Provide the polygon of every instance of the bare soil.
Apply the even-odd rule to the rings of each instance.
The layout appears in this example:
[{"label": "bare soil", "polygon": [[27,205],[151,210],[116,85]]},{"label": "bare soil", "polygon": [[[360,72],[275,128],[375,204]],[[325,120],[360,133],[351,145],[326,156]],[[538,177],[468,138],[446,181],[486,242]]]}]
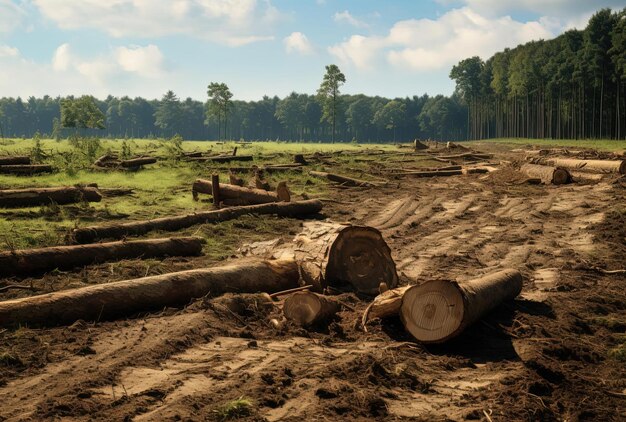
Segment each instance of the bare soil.
[{"label": "bare soil", "polygon": [[[202,298],[181,309],[168,309],[123,320],[77,323],[64,328],[0,330],[0,421],[29,420],[221,420],[220,406],[243,396],[253,400],[249,410],[240,421],[367,420],[626,421],[626,354],[613,353],[626,341],[626,275],[600,271],[626,268],[626,184],[611,176],[598,183],[555,186],[530,185],[514,168],[505,166],[491,174],[422,179],[400,178],[381,188],[331,189],[333,201],[326,202],[325,215],[333,220],[372,225],[381,230],[391,248],[403,284],[435,279],[464,280],[504,267],[518,268],[524,275],[524,293],[513,302],[504,304],[448,344],[423,346],[410,341],[398,319],[371,322],[366,333],[359,326],[361,315],[368,303],[348,293],[338,297],[346,306],[337,319],[326,331],[308,331],[287,323],[277,330],[269,321],[280,316],[279,310],[260,307],[253,296],[234,297],[240,304],[234,311],[222,305],[225,298]],[[18,282],[46,290],[123,279],[214,264],[225,257],[169,258],[162,261],[126,261],[113,267],[105,264]],[[280,237],[287,242],[297,231],[301,221],[272,219],[265,240]],[[20,289],[0,294],[2,300],[34,293]],[[497,158],[515,162],[520,156],[498,149]],[[249,240],[245,227],[234,227],[242,233],[237,247]],[[212,225],[194,228],[210,238]]]}]

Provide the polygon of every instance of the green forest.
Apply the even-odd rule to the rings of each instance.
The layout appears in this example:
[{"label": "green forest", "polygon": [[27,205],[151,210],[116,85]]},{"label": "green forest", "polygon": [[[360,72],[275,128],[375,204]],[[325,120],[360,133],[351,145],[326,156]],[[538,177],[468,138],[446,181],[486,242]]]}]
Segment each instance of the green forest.
[{"label": "green forest", "polygon": [[[466,58],[453,67],[449,75],[457,85],[452,96],[416,95],[392,99],[362,95],[343,95],[339,90],[347,79],[335,65],[329,65],[316,94],[292,93],[284,98],[266,96],[258,101],[233,101],[229,86],[214,81],[209,84],[204,102],[190,98],[182,99],[169,90],[159,99],[130,98],[109,96],[103,100],[87,97],[0,98],[0,137],[33,137],[36,133],[56,138],[65,136],[71,128],[82,127],[85,134],[115,138],[129,137],[134,138],[171,137],[177,133],[186,139],[204,140],[225,139],[304,141],[327,141],[392,142],[419,139],[457,140],[511,137],[564,139],[626,139],[626,8],[620,11],[601,10],[594,14],[584,30],[571,30],[551,40],[534,41],[497,53],[485,61],[478,57]],[[95,105],[102,117],[78,124],[71,114],[72,104]]]}]

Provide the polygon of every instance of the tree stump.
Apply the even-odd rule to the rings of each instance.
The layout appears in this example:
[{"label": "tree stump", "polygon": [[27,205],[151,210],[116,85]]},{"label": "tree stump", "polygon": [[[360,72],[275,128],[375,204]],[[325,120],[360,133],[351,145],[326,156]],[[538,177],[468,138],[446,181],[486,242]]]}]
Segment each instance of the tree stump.
[{"label": "tree stump", "polygon": [[341,308],[340,304],[328,297],[310,292],[297,292],[288,297],[285,301],[283,307],[283,312],[286,318],[304,327],[313,326],[323,326],[328,324],[336,315]]}]

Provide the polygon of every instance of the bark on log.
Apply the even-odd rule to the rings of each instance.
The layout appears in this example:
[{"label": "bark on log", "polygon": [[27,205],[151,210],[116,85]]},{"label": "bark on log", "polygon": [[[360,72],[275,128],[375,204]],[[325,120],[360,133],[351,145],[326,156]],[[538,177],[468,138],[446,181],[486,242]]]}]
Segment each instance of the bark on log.
[{"label": "bark on log", "polygon": [[336,174],[324,172],[315,171],[311,171],[310,174],[316,177],[325,178],[331,181],[339,183],[344,186],[357,187],[373,187],[378,186],[378,184],[362,180],[352,178]]},{"label": "bark on log", "polygon": [[153,164],[157,162],[157,159],[154,157],[141,157],[139,158],[132,159],[121,161],[120,163],[121,167],[128,168],[140,167],[140,166],[149,164]]},{"label": "bark on log", "polygon": [[551,184],[558,185],[570,183],[572,180],[570,173],[566,169],[534,164],[523,164],[520,170],[530,178],[540,178],[543,184]]},{"label": "bark on log", "polygon": [[118,156],[114,154],[105,154],[97,159],[94,163],[94,166],[101,167],[117,167],[119,164]]},{"label": "bark on log", "polygon": [[340,311],[342,305],[331,298],[310,292],[297,292],[285,299],[283,307],[283,312],[286,319],[290,320],[301,326],[307,327],[314,326],[327,326],[330,321],[335,318],[336,314]]},{"label": "bark on log", "polygon": [[167,306],[184,305],[192,299],[208,295],[215,296],[228,292],[252,293],[264,291],[269,293],[297,287],[299,278],[297,263],[292,260],[273,261],[253,260],[241,260],[219,267],[204,269],[199,269],[91,286],[20,299],[0,302],[0,326],[37,325],[50,325],[69,324],[79,319],[93,321],[127,316],[141,312],[161,309]]},{"label": "bark on log", "polygon": [[0,252],[0,276],[29,275],[34,275],[57,269],[67,269],[97,263],[116,260],[138,258],[148,258],[168,256],[184,256],[199,255],[202,251],[203,239],[195,237],[182,237],[180,238],[170,238],[112,242],[83,245],[61,246]]},{"label": "bark on log", "polygon": [[90,243],[100,239],[119,239],[131,235],[142,235],[154,230],[175,231],[198,224],[211,223],[234,219],[247,214],[273,214],[283,217],[290,217],[311,215],[320,212],[323,207],[322,201],[317,200],[308,200],[285,203],[274,203],[228,208],[217,210],[207,211],[191,214],[117,224],[79,228],[72,231],[72,237],[79,243]]},{"label": "bark on log", "polygon": [[[220,207],[220,203],[222,198],[221,191],[222,190],[219,181],[219,174],[213,174],[212,177],[211,183],[212,187],[213,203],[214,207],[219,209]],[[195,190],[194,191],[194,197],[198,195],[197,194]]]},{"label": "bark on log", "polygon": [[440,343],[457,336],[468,326],[481,318],[489,311],[505,301],[515,298],[522,291],[522,277],[519,271],[511,269],[506,269],[476,279],[461,283],[445,281],[430,281],[420,285],[413,286],[404,293],[400,313],[401,319],[406,329],[416,340],[426,343]]},{"label": "bark on log", "polygon": [[73,187],[68,187],[41,188],[25,189],[0,190],[0,208],[37,206],[49,204],[53,202],[60,205],[84,201],[91,202],[100,202],[102,196],[96,188],[88,187]]},{"label": "bark on log", "polygon": [[48,173],[53,172],[53,166],[44,164],[29,165],[23,164],[25,165],[4,165],[0,166],[0,173],[5,174],[14,174],[25,175],[43,173]]},{"label": "bark on log", "polygon": [[328,222],[311,222],[305,224],[303,230],[294,240],[294,256],[301,266],[302,277],[305,283],[314,285],[319,292],[328,286],[343,291],[351,291],[368,296],[373,296],[377,294],[380,283],[384,282],[391,288],[395,288],[398,282],[395,264],[391,256],[391,251],[379,231],[371,227],[342,225]]},{"label": "bark on log", "polygon": [[[280,192],[283,196],[282,200],[277,193],[265,191],[261,189],[247,188],[229,184],[220,184],[220,191],[222,200],[237,200],[239,204],[245,205],[260,204],[284,201],[289,202],[290,198],[284,191]],[[202,179],[197,179],[193,184],[192,191],[198,193],[213,194],[212,184],[210,181]]]},{"label": "bark on log", "polygon": [[626,174],[626,160],[586,160],[576,159],[554,158],[545,159],[545,162],[553,166],[583,171],[596,172],[609,172],[613,173]]},{"label": "bark on log", "polygon": [[0,166],[9,165],[22,165],[26,164],[27,165],[31,163],[31,160],[29,156],[0,156]]}]

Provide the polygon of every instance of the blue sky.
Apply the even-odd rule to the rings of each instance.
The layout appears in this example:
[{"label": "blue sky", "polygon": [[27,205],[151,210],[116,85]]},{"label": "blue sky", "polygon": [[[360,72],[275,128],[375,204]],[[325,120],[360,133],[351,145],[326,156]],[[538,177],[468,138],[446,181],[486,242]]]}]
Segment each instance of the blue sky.
[{"label": "blue sky", "polygon": [[392,97],[428,94],[450,94],[454,87],[448,76],[451,66],[463,58],[476,55],[486,58],[495,52],[530,40],[551,38],[570,28],[583,28],[592,12],[602,7],[623,8],[624,1],[600,0],[296,0],[0,0],[0,96],[92,94],[102,98],[108,94],[157,98],[170,88],[180,96],[205,100],[208,82],[227,82],[237,99],[252,100],[267,95],[285,96],[292,91],[314,93],[321,80],[325,64],[336,63],[348,78],[342,92]]}]

